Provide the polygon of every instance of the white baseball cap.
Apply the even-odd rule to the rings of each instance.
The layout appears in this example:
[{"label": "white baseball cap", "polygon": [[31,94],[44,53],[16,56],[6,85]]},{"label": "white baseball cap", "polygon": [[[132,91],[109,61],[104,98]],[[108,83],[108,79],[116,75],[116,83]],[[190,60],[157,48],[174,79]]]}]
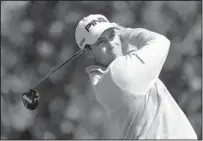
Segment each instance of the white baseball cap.
[{"label": "white baseball cap", "polygon": [[92,14],[88,16],[83,18],[78,24],[76,28],[75,35],[76,42],[81,49],[82,49],[87,45],[91,45],[95,43],[103,32],[107,29],[111,28],[115,28],[117,27],[116,24],[112,23],[110,23],[106,17],[102,15],[98,14]]}]

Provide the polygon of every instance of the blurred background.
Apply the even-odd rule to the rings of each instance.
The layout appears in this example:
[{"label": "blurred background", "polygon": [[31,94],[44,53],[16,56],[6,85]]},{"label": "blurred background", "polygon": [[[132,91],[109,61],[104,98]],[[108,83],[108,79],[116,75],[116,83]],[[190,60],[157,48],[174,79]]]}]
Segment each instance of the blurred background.
[{"label": "blurred background", "polygon": [[112,22],[116,22],[125,27],[138,28],[136,27],[145,28],[163,34],[171,40],[171,46],[169,54],[160,76],[172,95],[186,115],[191,123],[197,134],[199,139],[202,139],[202,92],[201,88],[202,84],[201,80],[202,64],[202,45],[201,36],[202,6],[201,1],[173,1],[169,2],[165,1],[126,1],[92,2],[84,1],[79,2],[63,1],[15,1],[11,2],[7,1],[1,1],[1,139],[113,139],[115,132],[102,107],[97,103],[87,75],[83,69],[88,65],[88,59],[82,56],[78,58],[58,71],[41,84],[37,89],[40,93],[41,99],[38,110],[30,111],[25,108],[21,101],[21,93],[32,86],[52,68],[70,57],[75,52],[80,49],[76,46],[74,34],[76,26],[80,19],[87,15],[96,13],[103,14]]}]

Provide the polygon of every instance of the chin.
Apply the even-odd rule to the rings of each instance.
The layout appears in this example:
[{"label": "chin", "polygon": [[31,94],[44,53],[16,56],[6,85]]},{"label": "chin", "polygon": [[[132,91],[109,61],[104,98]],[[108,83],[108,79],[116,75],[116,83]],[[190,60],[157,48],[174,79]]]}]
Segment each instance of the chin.
[{"label": "chin", "polygon": [[108,67],[113,61],[114,59],[110,60],[109,60],[105,62],[100,62],[100,65],[104,67]]},{"label": "chin", "polygon": [[[118,57],[114,54],[111,54],[111,56],[106,56],[106,59],[104,60],[98,59],[100,60],[96,60],[96,64],[100,65],[101,66],[107,67]],[[108,58],[108,59],[107,60],[107,58]]]},{"label": "chin", "polygon": [[107,62],[109,63],[106,63],[106,66],[109,66],[116,58],[117,57],[113,57],[112,59]]},{"label": "chin", "polygon": [[96,60],[95,62],[97,63],[95,65],[103,66],[104,67],[108,67],[109,63],[101,61]]}]

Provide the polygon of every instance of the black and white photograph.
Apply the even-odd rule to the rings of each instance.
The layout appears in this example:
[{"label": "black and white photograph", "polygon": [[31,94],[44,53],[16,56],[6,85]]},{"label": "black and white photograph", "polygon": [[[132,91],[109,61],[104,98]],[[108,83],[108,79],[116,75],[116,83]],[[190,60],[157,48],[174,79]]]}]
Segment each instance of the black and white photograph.
[{"label": "black and white photograph", "polygon": [[148,139],[152,140],[161,139],[191,139],[202,140],[202,1],[1,1],[1,140],[133,140]]}]

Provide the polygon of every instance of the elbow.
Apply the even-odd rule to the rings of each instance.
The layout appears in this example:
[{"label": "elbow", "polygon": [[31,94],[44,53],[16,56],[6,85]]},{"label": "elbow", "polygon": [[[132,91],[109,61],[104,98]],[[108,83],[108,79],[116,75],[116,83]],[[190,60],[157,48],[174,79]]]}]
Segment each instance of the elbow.
[{"label": "elbow", "polygon": [[170,43],[170,41],[166,36],[162,35],[163,40],[167,46],[170,46],[171,41]]},{"label": "elbow", "polygon": [[160,35],[157,37],[158,39],[161,43],[162,45],[163,43],[164,47],[167,47],[165,48],[169,49],[171,42],[166,36],[158,34]]},{"label": "elbow", "polygon": [[165,40],[164,38],[166,46],[169,48],[171,43],[171,42],[168,38],[164,36]]},{"label": "elbow", "polygon": [[164,47],[169,48],[171,43],[169,39],[165,36],[163,34],[152,32],[151,36],[152,35],[151,37],[153,38],[151,38],[154,43],[154,41],[157,42],[158,44],[162,44]]},{"label": "elbow", "polygon": [[165,37],[165,45],[167,54],[168,54],[170,47],[171,42],[170,41],[167,37],[163,36]]},{"label": "elbow", "polygon": [[163,47],[162,45],[163,51],[163,55],[166,56],[167,56],[169,51],[171,42],[170,41],[168,38],[162,35],[162,41]]},{"label": "elbow", "polygon": [[163,57],[167,56],[167,55],[169,51],[170,45],[171,43],[169,39],[163,35],[159,34],[157,34],[155,39],[157,44],[157,46],[161,47],[158,49],[161,53],[162,52]]}]

